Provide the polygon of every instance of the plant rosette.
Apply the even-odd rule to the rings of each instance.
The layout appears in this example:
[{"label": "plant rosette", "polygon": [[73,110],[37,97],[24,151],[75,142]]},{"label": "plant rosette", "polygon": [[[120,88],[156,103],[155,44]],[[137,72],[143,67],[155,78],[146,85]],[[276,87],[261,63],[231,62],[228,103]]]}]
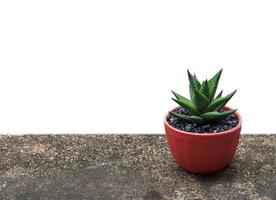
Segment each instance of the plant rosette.
[{"label": "plant rosette", "polygon": [[[166,136],[169,148],[177,164],[187,171],[198,174],[207,174],[214,173],[224,168],[230,163],[234,156],[239,142],[242,122],[241,117],[237,111],[225,105],[237,91],[235,91],[224,97],[222,97],[222,91],[214,98],[222,70],[221,70],[209,80],[206,80],[200,83],[195,75],[191,75],[188,70],[188,74],[190,85],[190,100],[172,91],[176,99],[173,99],[179,106],[170,111],[165,117],[164,121]],[[178,111],[182,108],[182,113]],[[235,123],[230,123],[232,119]]]}]

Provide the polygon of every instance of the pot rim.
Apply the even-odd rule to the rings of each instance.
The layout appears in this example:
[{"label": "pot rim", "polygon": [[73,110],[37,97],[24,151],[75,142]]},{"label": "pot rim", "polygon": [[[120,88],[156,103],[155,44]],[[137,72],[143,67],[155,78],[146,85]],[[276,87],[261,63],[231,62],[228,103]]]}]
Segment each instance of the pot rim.
[{"label": "pot rim", "polygon": [[[242,119],[239,113],[236,111],[234,114],[238,117],[239,123],[238,121],[238,125],[233,128],[226,131],[215,133],[196,133],[183,131],[175,128],[168,123],[167,118],[169,114],[168,112],[165,116],[164,123],[165,121],[165,126],[167,126],[171,129],[178,133],[182,134],[191,135],[189,136],[204,137],[214,137],[221,136],[233,133],[237,131],[237,130],[241,128],[242,120]],[[178,106],[174,108],[170,111],[175,111],[177,109],[181,107],[179,106]],[[226,108],[228,110],[232,110],[232,108],[227,106],[223,107]]]}]

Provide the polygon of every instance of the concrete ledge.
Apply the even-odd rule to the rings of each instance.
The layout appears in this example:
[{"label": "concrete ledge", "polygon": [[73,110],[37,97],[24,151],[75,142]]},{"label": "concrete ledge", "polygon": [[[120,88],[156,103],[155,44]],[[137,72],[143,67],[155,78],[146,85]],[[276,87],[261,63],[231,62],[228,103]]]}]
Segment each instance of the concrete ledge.
[{"label": "concrete ledge", "polygon": [[15,199],[21,200],[28,199],[70,200],[95,199],[177,199],[259,199],[265,200],[276,199],[276,135],[243,135],[236,155],[233,162],[224,170],[216,174],[207,176],[200,176],[187,173],[177,166],[169,153],[164,135],[32,135],[24,136],[0,136],[0,200]]}]

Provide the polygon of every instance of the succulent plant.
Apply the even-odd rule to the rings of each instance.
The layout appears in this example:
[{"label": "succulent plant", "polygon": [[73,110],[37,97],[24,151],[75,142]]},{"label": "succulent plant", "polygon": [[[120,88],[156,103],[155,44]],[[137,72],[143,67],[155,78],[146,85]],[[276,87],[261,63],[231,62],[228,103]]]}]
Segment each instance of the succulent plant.
[{"label": "succulent plant", "polygon": [[176,103],[187,111],[191,115],[186,115],[173,112],[168,112],[172,115],[181,120],[186,122],[201,123],[220,120],[235,112],[237,110],[224,110],[223,108],[236,92],[236,90],[227,95],[222,98],[222,91],[215,97],[216,92],[221,75],[222,69],[214,75],[210,80],[205,80],[201,83],[198,79],[195,74],[193,75],[187,70],[189,82],[190,96],[190,100],[173,91],[172,92],[176,98],[172,98]]}]

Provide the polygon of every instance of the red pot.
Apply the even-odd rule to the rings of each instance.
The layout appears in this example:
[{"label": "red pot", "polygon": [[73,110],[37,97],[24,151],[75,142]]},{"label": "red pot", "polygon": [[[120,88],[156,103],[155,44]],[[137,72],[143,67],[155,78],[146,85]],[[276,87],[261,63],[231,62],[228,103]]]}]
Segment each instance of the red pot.
[{"label": "red pot", "polygon": [[[228,164],[230,163],[234,155],[238,145],[240,136],[242,119],[240,115],[236,111],[235,115],[239,118],[239,122],[237,126],[230,130],[218,133],[214,133],[208,134],[187,132],[179,130],[171,126],[167,121],[168,113],[165,118],[165,128],[168,145],[174,159],[181,167],[190,172],[200,174],[206,174],[213,173],[222,169]],[[180,107],[176,107],[171,111],[175,110]],[[226,107],[227,110],[232,108]]]}]

